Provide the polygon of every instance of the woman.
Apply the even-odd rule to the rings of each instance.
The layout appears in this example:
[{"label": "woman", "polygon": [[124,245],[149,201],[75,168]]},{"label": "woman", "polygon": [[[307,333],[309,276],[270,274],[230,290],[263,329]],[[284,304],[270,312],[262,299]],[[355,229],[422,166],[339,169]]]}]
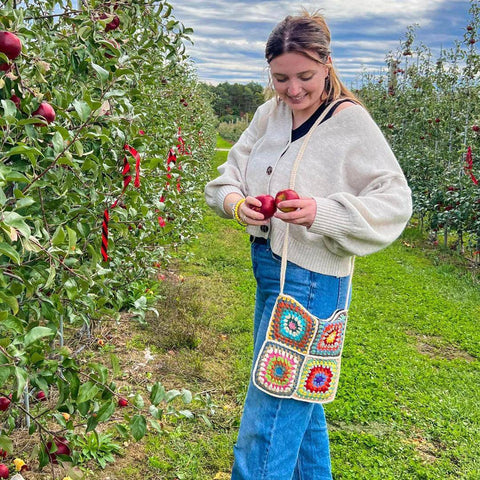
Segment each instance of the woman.
[{"label": "woman", "polygon": [[[403,174],[388,144],[377,126],[357,99],[340,81],[332,65],[330,54],[330,33],[322,15],[305,13],[297,17],[287,17],[274,28],[267,42],[265,52],[276,97],[260,106],[247,129],[231,150],[226,163],[219,167],[220,176],[206,185],[206,202],[222,217],[237,219],[250,233],[253,271],[257,284],[254,324],[254,360],[258,355],[275,301],[279,292],[280,258],[286,225],[289,224],[288,265],[284,292],[295,298],[317,317],[326,318],[347,302],[353,256],[369,254],[387,246],[399,236],[411,215],[411,194]],[[262,392],[250,382],[237,442],[232,480],[324,480],[332,478],[327,427],[322,405],[274,397]],[[282,209],[293,208],[291,212],[277,211],[270,220],[253,208],[262,205],[256,196],[267,194],[275,196],[278,191],[288,188],[291,169],[305,135],[328,104],[341,100],[313,132],[297,171],[295,189],[301,198],[282,201],[279,205]]]}]

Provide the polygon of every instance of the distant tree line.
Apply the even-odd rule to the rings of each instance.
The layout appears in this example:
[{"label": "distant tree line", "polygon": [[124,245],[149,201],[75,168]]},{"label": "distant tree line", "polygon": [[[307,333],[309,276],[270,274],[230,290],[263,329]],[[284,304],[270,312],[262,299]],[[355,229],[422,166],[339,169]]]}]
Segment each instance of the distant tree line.
[{"label": "distant tree line", "polygon": [[214,86],[210,85],[207,86],[212,95],[212,103],[213,109],[220,122],[233,122],[245,118],[250,119],[258,106],[264,102],[264,88],[260,83],[251,82],[247,84],[243,84],[223,82]]}]

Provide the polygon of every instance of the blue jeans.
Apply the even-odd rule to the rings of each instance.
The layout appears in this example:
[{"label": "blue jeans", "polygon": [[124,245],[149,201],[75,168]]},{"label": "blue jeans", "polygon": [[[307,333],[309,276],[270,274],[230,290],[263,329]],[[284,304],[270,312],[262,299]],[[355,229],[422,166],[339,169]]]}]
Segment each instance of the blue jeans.
[{"label": "blue jeans", "polygon": [[[235,460],[231,480],[332,480],[328,434],[324,411],[321,404],[315,404],[289,399],[277,398],[264,393],[255,387],[250,380],[238,437],[234,450]],[[289,262],[287,266],[284,293],[291,295],[316,316],[326,318],[339,308],[344,308],[349,284],[349,278],[323,275],[307,270]],[[279,293],[280,271],[281,258],[272,253],[269,245],[252,243],[252,265],[257,284],[254,326],[254,360],[256,359],[266,334],[267,327],[274,304]]]}]

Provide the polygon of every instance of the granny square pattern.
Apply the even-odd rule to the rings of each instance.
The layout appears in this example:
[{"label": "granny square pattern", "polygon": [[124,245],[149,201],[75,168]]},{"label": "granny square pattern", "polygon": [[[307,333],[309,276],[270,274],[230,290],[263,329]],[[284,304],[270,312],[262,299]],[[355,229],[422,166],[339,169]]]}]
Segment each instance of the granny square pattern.
[{"label": "granny square pattern", "polygon": [[337,356],[341,354],[344,338],[346,326],[347,316],[345,311],[338,311],[327,321],[319,320],[319,327],[311,348],[310,353],[314,355]]},{"label": "granny square pattern", "polygon": [[271,319],[268,335],[269,339],[280,342],[291,347],[300,352],[307,354],[311,342],[316,329],[316,318],[309,313],[301,304],[291,297],[278,297]]},{"label": "granny square pattern", "polygon": [[281,345],[273,342],[266,342],[259,356],[260,361],[256,370],[256,383],[261,385],[267,390],[277,396],[291,396],[295,389],[299,376],[299,370],[305,357]]},{"label": "granny square pattern", "polygon": [[340,366],[347,321],[347,310],[337,310],[329,319],[320,319],[313,315],[292,297],[283,294],[278,297],[271,315],[266,337],[256,361],[253,371],[253,383],[264,392],[280,398],[291,398],[308,402],[325,403],[333,401],[337,389],[340,373]]},{"label": "granny square pattern", "polygon": [[300,380],[296,395],[297,398],[311,401],[327,401],[331,396],[335,394],[338,382],[340,369],[340,358],[334,359],[324,359],[312,357],[307,357],[300,376]]}]

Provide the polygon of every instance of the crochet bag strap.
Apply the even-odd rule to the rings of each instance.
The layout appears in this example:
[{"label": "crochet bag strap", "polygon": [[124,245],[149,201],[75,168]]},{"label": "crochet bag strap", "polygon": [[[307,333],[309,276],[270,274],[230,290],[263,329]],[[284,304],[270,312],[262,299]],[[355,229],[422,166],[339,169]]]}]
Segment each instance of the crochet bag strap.
[{"label": "crochet bag strap", "polygon": [[[292,168],[290,177],[289,188],[294,190],[296,176],[299,165],[310,139],[316,127],[320,124],[331,109],[342,100],[338,99],[332,102],[322,113],[312,126],[306,135],[304,141],[303,141]],[[287,223],[286,228],[283,245],[281,259],[280,284],[280,294],[282,295],[284,289],[288,250],[289,223]],[[345,309],[347,308],[349,300],[354,263],[354,257],[352,257],[351,266],[350,277]]]}]

